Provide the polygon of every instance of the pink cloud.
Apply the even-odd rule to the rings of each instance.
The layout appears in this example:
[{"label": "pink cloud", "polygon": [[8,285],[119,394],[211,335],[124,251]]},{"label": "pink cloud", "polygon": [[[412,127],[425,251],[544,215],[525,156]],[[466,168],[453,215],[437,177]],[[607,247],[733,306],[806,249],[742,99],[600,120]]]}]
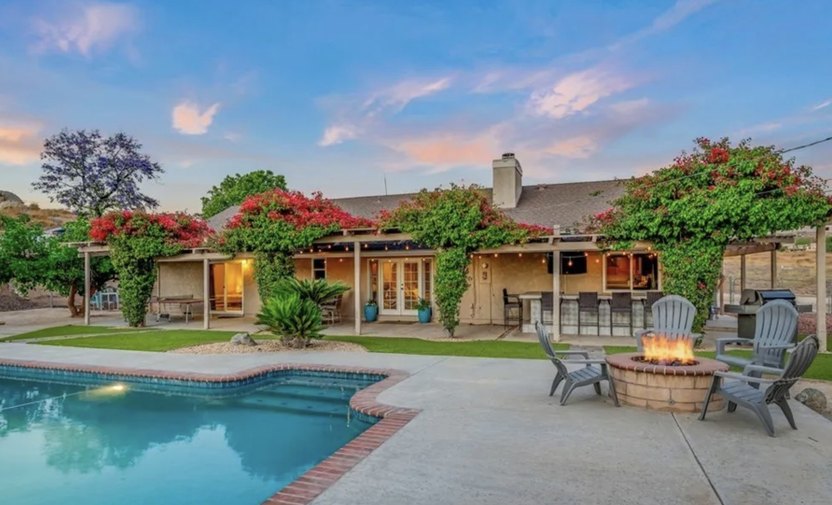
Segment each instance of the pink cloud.
[{"label": "pink cloud", "polygon": [[497,142],[490,130],[484,132],[471,134],[461,133],[444,133],[405,139],[389,143],[389,146],[404,154],[412,164],[432,166],[434,171],[443,171],[458,166],[464,166],[487,165],[497,152]]},{"label": "pink cloud", "polygon": [[31,125],[29,126],[0,126],[0,164],[19,165],[23,165],[35,162],[39,159],[41,148],[41,140],[38,135],[40,128],[36,126]]},{"label": "pink cloud", "polygon": [[200,109],[199,105],[193,102],[185,100],[174,106],[172,113],[172,126],[178,131],[183,134],[190,135],[200,135],[206,133],[220,107],[220,103],[215,103],[204,109]]}]

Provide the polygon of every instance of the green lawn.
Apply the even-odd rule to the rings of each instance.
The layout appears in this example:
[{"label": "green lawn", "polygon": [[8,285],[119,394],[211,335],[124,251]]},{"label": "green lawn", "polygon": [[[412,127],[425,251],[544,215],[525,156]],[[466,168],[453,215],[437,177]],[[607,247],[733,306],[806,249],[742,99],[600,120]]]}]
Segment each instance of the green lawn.
[{"label": "green lawn", "polygon": [[90,337],[84,337],[45,341],[38,344],[45,345],[93,348],[98,348],[163,352],[179,348],[202,344],[228,341],[236,332],[226,331],[176,330],[150,330],[133,334],[125,332],[100,334]]},{"label": "green lawn", "polygon": [[[538,343],[534,343],[503,341],[466,341],[454,342],[442,341],[438,342],[412,338],[375,337],[351,336],[329,336],[325,339],[359,344],[367,348],[369,352],[426,355],[435,355],[500,358],[546,359]],[[555,349],[569,349],[567,344],[555,344]]]},{"label": "green lawn", "polygon": [[[832,381],[832,354],[818,354],[812,365],[804,376],[804,378],[821,380]],[[636,347],[612,346],[604,346],[606,354],[611,354],[636,351]],[[731,354],[748,358],[752,355],[750,350],[734,350],[728,352]],[[713,359],[716,353],[712,351],[696,351],[695,355]]]},{"label": "green lawn", "polygon": [[0,337],[0,340],[8,341],[49,337],[80,335],[125,333],[139,331],[143,329],[129,328],[119,328],[99,326],[67,325],[63,326],[57,326],[29,332],[7,337]]},{"label": "green lawn", "polygon": [[[45,329],[9,337],[4,340],[14,340],[62,336],[77,337],[39,342],[44,345],[162,352],[195,345],[228,341],[235,332],[222,331],[145,329],[112,328],[97,326],[79,326],[69,325]],[[327,336],[327,340],[347,342],[362,345],[370,352],[405,354],[501,358],[544,359],[544,355],[537,342],[485,341],[431,341],[413,338],[398,338],[355,336]],[[832,380],[832,354],[823,354],[818,356],[805,376],[812,379]],[[635,351],[635,347],[621,346],[605,346],[605,353],[610,354]],[[713,358],[715,353],[702,351],[695,353],[699,356]],[[276,338],[272,335],[258,334],[255,339]],[[748,356],[751,351],[739,350],[731,353]],[[555,349],[568,349],[568,344],[555,344]],[[79,335],[93,335],[85,337]]]}]

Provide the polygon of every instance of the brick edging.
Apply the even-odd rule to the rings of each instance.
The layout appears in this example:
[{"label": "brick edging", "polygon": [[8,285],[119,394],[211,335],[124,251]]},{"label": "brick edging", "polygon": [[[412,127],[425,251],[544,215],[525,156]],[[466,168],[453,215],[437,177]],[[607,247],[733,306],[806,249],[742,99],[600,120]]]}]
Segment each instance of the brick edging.
[{"label": "brick edging", "polygon": [[288,364],[267,365],[244,370],[233,374],[208,374],[193,372],[168,372],[161,370],[109,367],[93,365],[80,365],[27,360],[0,359],[0,366],[14,366],[36,369],[86,373],[104,373],[139,378],[153,378],[183,381],[219,383],[247,380],[266,375],[271,372],[289,370],[316,372],[351,373],[385,376],[384,379],[361,390],[351,397],[349,404],[352,409],[362,414],[380,418],[378,422],[311,469],[264,501],[262,505],[305,505],[311,502],[415,417],[420,411],[416,409],[402,408],[379,403],[376,397],[382,392],[409,377],[408,373],[393,369],[380,369],[346,366],[298,364]]},{"label": "brick edging", "polygon": [[661,375],[682,376],[711,376],[717,371],[725,371],[729,370],[728,365],[712,359],[700,357],[696,357],[697,363],[693,365],[669,366],[634,361],[633,358],[640,356],[640,353],[621,353],[607,356],[605,360],[610,367],[642,373]]}]

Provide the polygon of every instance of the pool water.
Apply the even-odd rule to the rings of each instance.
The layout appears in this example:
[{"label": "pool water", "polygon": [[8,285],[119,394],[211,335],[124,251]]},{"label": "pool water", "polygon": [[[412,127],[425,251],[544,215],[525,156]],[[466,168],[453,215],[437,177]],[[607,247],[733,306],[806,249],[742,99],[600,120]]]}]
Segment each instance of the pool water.
[{"label": "pool water", "polygon": [[0,503],[20,505],[78,504],[93,505],[153,505],[158,504],[257,505],[367,429],[373,420],[349,411],[348,400],[356,391],[376,381],[365,377],[292,375],[265,380],[261,385],[226,391],[191,391],[110,381],[91,384],[76,380],[49,381],[13,378],[0,374]]}]

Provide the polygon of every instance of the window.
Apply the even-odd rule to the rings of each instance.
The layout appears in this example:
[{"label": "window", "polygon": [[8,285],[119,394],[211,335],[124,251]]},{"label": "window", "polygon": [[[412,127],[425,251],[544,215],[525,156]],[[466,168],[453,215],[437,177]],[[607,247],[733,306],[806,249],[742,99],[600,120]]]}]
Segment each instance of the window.
[{"label": "window", "polygon": [[658,260],[656,255],[651,253],[648,254],[638,253],[633,255],[633,290],[658,290]]},{"label": "window", "polygon": [[630,256],[625,254],[618,255],[608,255],[606,258],[606,290],[613,290],[630,289],[630,279],[631,267]]},{"label": "window", "polygon": [[312,273],[313,279],[326,279],[326,260],[322,258],[316,258],[312,260]]},{"label": "window", "polygon": [[632,253],[630,254],[617,254],[607,255],[605,261],[605,290],[659,290],[659,280],[658,257],[653,253]]}]

